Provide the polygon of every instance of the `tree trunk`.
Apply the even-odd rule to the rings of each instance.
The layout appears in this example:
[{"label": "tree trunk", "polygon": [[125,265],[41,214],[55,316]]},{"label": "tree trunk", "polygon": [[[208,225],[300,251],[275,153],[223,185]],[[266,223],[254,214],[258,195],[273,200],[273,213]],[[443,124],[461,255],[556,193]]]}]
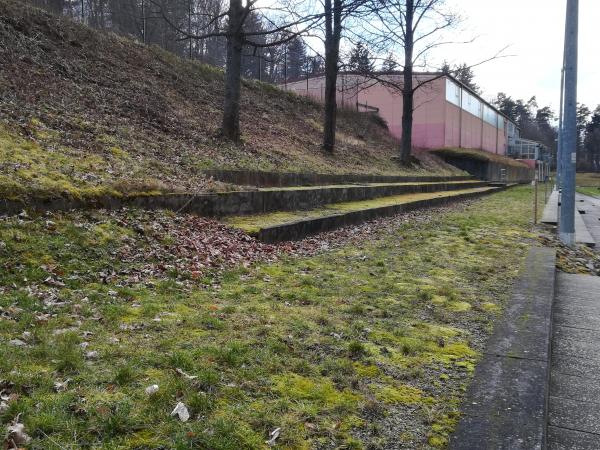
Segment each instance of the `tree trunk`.
[{"label": "tree trunk", "polygon": [[243,25],[244,9],[242,5],[242,0],[231,0],[228,15],[229,23],[228,27],[225,81],[224,111],[222,125],[222,132],[223,136],[235,142],[239,141],[240,137],[240,125],[239,121],[240,111],[241,81],[241,72],[243,41]]},{"label": "tree trunk", "polygon": [[332,6],[332,0],[325,0],[325,18],[326,22],[325,45],[325,77],[324,122],[323,147],[326,152],[333,152],[335,147],[336,117],[337,109],[336,96],[338,69],[339,50],[341,31],[341,20],[342,0],[333,0],[333,9]]},{"label": "tree trunk", "polygon": [[414,16],[414,0],[406,0],[406,20],[404,42],[405,58],[403,76],[403,86],[402,90],[403,104],[402,127],[400,156],[400,160],[403,164],[407,164],[410,160],[412,145],[412,131],[414,103],[413,78],[413,60],[414,38],[413,22]]}]

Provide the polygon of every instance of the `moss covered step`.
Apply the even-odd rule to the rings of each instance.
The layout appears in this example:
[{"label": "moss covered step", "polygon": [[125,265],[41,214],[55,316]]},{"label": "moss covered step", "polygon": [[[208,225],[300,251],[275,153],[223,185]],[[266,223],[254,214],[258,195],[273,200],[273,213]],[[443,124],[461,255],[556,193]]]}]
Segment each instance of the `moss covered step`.
[{"label": "moss covered step", "polygon": [[204,171],[205,175],[220,181],[243,186],[272,187],[311,186],[331,185],[353,183],[397,183],[420,182],[445,182],[473,180],[473,176],[468,174],[460,175],[453,174],[435,175],[428,174],[420,175],[409,174],[403,175],[381,175],[359,174],[328,174],[310,173],[276,172],[244,170],[232,170],[217,169]]},{"label": "moss covered step", "polygon": [[321,208],[305,211],[278,212],[249,216],[240,216],[230,217],[225,220],[229,225],[239,228],[251,235],[264,242],[278,242],[288,240],[300,239],[308,235],[330,230],[344,226],[359,223],[379,217],[388,216],[425,207],[436,206],[459,200],[477,197],[493,193],[502,190],[506,186],[486,186],[452,191],[419,193],[390,196],[377,199],[330,204]]},{"label": "moss covered step", "polygon": [[379,183],[364,185],[341,185],[310,187],[280,188],[265,188],[257,190],[194,194],[172,194],[150,193],[146,195],[121,196],[117,195],[102,195],[86,197],[72,197],[36,198],[25,200],[0,199],[0,213],[9,214],[17,213],[26,208],[41,210],[64,210],[86,208],[99,208],[116,209],[126,205],[148,209],[168,209],[180,212],[188,212],[204,216],[221,217],[236,215],[260,214],[275,211],[289,211],[315,208],[326,204],[364,200],[409,193],[447,191],[486,186],[486,183],[478,181],[456,181],[451,182],[391,183]]}]

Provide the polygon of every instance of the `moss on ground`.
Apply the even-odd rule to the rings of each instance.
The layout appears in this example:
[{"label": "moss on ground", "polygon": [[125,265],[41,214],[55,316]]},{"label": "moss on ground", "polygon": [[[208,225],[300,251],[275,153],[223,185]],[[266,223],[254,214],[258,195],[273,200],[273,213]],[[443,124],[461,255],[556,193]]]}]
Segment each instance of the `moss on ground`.
[{"label": "moss on ground", "polygon": [[[119,255],[134,230],[97,211],[81,224],[68,213],[29,220],[14,217],[0,220],[0,381],[12,396],[0,418],[4,424],[19,415],[33,439],[31,448],[167,448],[264,449],[270,431],[282,428],[275,449],[402,447],[411,449],[444,447],[457,420],[460,401],[491,324],[504,300],[531,241],[530,222],[531,189],[521,186],[478,201],[464,211],[439,214],[425,222],[405,222],[356,245],[349,245],[312,257],[301,257],[227,271],[217,283],[209,277],[196,281],[186,272],[159,279],[149,274],[133,280],[129,274],[136,268]],[[179,400],[188,406],[192,417],[186,424],[169,415]],[[151,384],[159,384],[159,391],[148,396],[143,390]],[[452,308],[459,303],[470,304],[471,308]],[[25,345],[11,345],[13,339],[21,339]]]},{"label": "moss on ground", "polygon": [[255,215],[226,217],[225,222],[234,227],[239,228],[249,233],[256,233],[264,228],[307,219],[312,219],[357,211],[396,205],[408,203],[435,198],[441,198],[454,196],[462,194],[488,191],[494,188],[486,187],[474,188],[450,191],[433,192],[406,194],[384,197],[368,200],[330,204],[316,209],[301,211],[284,211]]},{"label": "moss on ground", "polygon": [[[36,139],[26,139],[0,125],[0,198],[15,200],[22,200],[28,197],[43,198],[52,198],[64,196],[81,199],[108,195],[119,196],[123,194],[151,194],[159,192],[163,187],[154,179],[138,178],[136,182],[127,181],[123,175],[136,172],[136,164],[125,151],[113,145],[106,154],[101,156],[94,154],[81,155],[57,144],[55,133],[47,129],[39,120],[34,119],[29,122],[29,129]],[[39,142],[46,143],[43,147]]]}]

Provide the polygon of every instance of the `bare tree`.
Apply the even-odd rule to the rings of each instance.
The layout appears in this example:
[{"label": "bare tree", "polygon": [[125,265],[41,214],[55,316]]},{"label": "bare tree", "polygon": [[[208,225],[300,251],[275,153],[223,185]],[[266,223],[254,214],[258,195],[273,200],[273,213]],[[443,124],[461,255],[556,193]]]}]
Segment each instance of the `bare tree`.
[{"label": "bare tree", "polygon": [[[228,11],[221,11],[211,17],[207,22],[206,26],[197,33],[191,33],[186,29],[179,26],[168,16],[157,0],[152,0],[155,5],[159,7],[163,14],[165,21],[179,33],[181,40],[193,39],[198,41],[216,37],[225,37],[227,44],[227,50],[225,74],[225,87],[224,104],[221,133],[226,138],[238,143],[240,136],[240,112],[242,59],[244,46],[252,47],[255,52],[260,49],[285,44],[302,35],[317,25],[322,18],[322,13],[300,15],[289,3],[286,11],[288,17],[284,20],[278,20],[267,16],[256,6],[257,0],[230,0]],[[265,28],[249,30],[245,26],[246,22],[253,12],[265,20]],[[214,29],[212,25],[225,22],[227,27]],[[278,36],[276,40],[265,40],[265,36]],[[274,9],[270,8],[271,13],[275,13]]]},{"label": "bare tree", "polygon": [[381,8],[381,2],[376,2],[374,6],[374,12],[379,19],[374,26],[369,27],[368,34],[375,45],[387,50],[398,50],[403,52],[404,60],[401,66],[402,74],[402,82],[398,83],[387,79],[386,83],[401,92],[403,100],[402,131],[399,156],[402,163],[406,164],[410,161],[412,145],[412,130],[415,92],[425,84],[431,82],[436,77],[430,77],[426,79],[415,79],[415,67],[427,67],[427,56],[434,48],[450,43],[444,36],[444,31],[457,25],[460,21],[460,17],[445,7],[445,0],[385,0]]},{"label": "bare tree", "polygon": [[[378,54],[402,53],[404,57],[403,63],[398,65],[398,69],[401,73],[401,80],[379,72],[368,74],[367,79],[377,80],[391,89],[401,93],[403,101],[402,128],[399,156],[399,160],[403,165],[411,162],[413,115],[415,108],[414,93],[436,80],[447,75],[461,75],[475,67],[495,59],[510,56],[504,54],[505,47],[489,58],[471,65],[463,64],[452,70],[446,61],[439,67],[432,65],[428,60],[435,49],[445,45],[471,43],[475,39],[457,40],[450,39],[446,32],[456,28],[463,20],[457,13],[447,7],[445,0],[372,0],[372,11],[378,20],[365,21],[363,29],[356,32],[359,37],[369,43]],[[434,69],[434,73],[424,74],[420,72]]]},{"label": "bare tree", "polygon": [[323,149],[329,152],[333,152],[335,145],[337,106],[336,94],[338,71],[339,73],[339,51],[342,27],[342,20],[343,0],[324,0],[325,24],[325,89],[324,122]]},{"label": "bare tree", "polygon": [[342,33],[347,23],[353,21],[359,21],[368,17],[372,14],[372,7],[368,0],[323,0],[325,25],[324,29],[325,65],[325,85],[323,150],[333,153],[335,146],[336,123],[337,113],[337,101],[336,97],[337,87],[337,80],[340,68],[340,43],[343,37]]}]

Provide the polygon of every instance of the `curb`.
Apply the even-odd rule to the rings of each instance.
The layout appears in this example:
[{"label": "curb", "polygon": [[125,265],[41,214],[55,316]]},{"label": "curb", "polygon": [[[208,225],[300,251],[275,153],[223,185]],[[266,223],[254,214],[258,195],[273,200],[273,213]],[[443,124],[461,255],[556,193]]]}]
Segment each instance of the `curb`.
[{"label": "curb", "polygon": [[477,366],[462,407],[462,418],[450,440],[450,450],[495,449],[528,450],[545,449],[552,317],[552,304],[554,299],[556,251],[550,248],[532,247],[529,252],[502,317],[496,324],[481,360]]}]

